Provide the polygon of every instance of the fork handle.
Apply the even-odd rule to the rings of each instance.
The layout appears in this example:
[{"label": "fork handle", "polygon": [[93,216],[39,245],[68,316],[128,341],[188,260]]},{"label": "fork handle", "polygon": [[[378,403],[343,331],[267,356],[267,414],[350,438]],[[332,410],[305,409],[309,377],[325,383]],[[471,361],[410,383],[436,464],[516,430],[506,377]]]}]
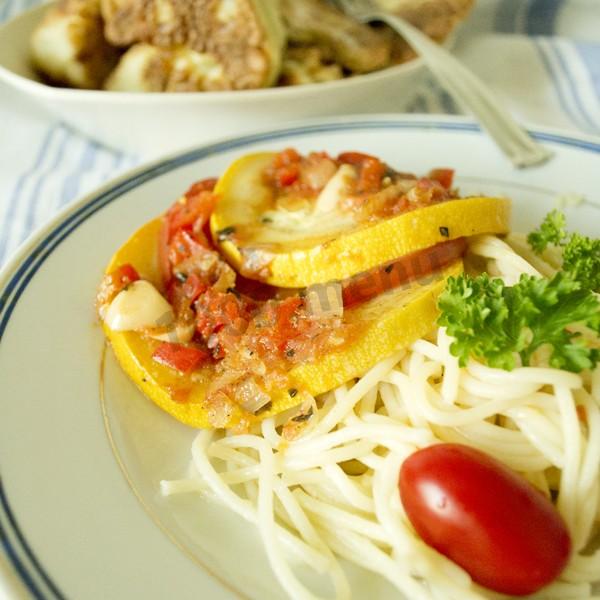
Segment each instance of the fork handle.
[{"label": "fork handle", "polygon": [[369,14],[370,20],[377,19],[386,23],[398,33],[416,50],[443,87],[447,90],[463,109],[471,112],[478,120],[482,126],[517,167],[523,167],[544,162],[551,157],[552,153],[533,140],[529,135],[513,118],[508,111],[501,107],[487,86],[460,62],[431,39],[409,23],[395,16],[385,12],[378,12]]}]

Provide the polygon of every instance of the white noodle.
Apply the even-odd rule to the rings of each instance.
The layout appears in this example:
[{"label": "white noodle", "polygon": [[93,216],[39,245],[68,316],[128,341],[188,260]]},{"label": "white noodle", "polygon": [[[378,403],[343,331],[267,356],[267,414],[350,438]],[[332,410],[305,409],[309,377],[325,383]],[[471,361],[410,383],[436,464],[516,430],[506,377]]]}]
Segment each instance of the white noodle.
[{"label": "white noodle", "polygon": [[334,484],[346,502],[356,509],[369,513],[373,512],[374,505],[373,500],[362,490],[360,485],[352,481],[339,465],[335,464],[329,464],[322,467],[323,474]]},{"label": "white noodle", "polygon": [[[410,600],[498,600],[505,597],[475,585],[465,571],[420,540],[404,513],[396,486],[401,463],[416,449],[446,441],[464,443],[488,452],[521,474],[548,497],[555,492],[557,508],[566,522],[573,541],[574,553],[561,578],[529,598],[537,600],[593,600],[592,583],[600,581],[600,549],[590,553],[585,547],[600,524],[600,369],[580,375],[546,367],[520,367],[509,372],[488,367],[472,360],[462,369],[449,349],[453,341],[442,327],[435,338],[417,340],[410,348],[378,363],[356,382],[343,385],[319,399],[321,408],[312,416],[302,437],[290,443],[283,440],[277,429],[280,419],[263,420],[260,435],[225,435],[200,431],[192,447],[193,474],[187,479],[160,482],[163,495],[194,492],[212,496],[258,527],[271,567],[291,599],[312,600],[318,598],[295,573],[291,565],[300,562],[329,577],[336,600],[350,599],[350,586],[337,557],[345,558],[384,577]],[[522,273],[552,275],[561,258],[548,255],[549,263],[531,255],[520,238],[511,236],[506,243],[492,236],[479,236],[470,242],[470,251],[487,260],[487,271],[502,276],[508,284],[514,284]],[[353,461],[354,475],[342,467],[346,461]]]}]

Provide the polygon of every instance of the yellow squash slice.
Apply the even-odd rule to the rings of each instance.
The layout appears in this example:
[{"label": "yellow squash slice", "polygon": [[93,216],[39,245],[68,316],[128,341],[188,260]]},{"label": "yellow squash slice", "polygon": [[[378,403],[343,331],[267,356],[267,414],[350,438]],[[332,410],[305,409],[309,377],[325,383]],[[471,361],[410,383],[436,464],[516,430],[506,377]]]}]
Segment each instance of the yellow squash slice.
[{"label": "yellow squash slice", "polygon": [[[387,292],[357,307],[344,311],[344,322],[356,325],[351,341],[335,351],[325,355],[317,362],[298,365],[290,373],[290,386],[318,395],[364,373],[379,360],[408,345],[431,330],[437,316],[436,300],[444,288],[447,277],[461,273],[463,263],[459,261],[439,273],[431,275],[419,283],[415,282]],[[170,368],[155,362],[151,357],[157,343],[134,331],[121,332],[112,330],[105,325],[104,330],[120,365],[141,391],[165,411],[180,421],[194,427],[209,427],[209,418],[203,402],[208,385],[214,372],[211,366],[196,372],[190,377],[182,375]],[[106,268],[108,274],[124,263],[133,265],[141,276],[160,288],[160,279],[157,261],[158,238],[161,222],[157,219],[145,225],[118,250]],[[298,397],[292,399],[285,388],[279,396],[272,399],[272,408],[260,414],[260,418],[271,416],[292,407],[298,403]],[[234,426],[241,416],[241,412],[232,416],[229,426]],[[185,389],[185,398],[179,393]]]},{"label": "yellow squash slice", "polygon": [[250,277],[262,280],[274,286],[296,288],[347,278],[408,254],[450,239],[484,233],[503,234],[509,231],[510,200],[502,198],[473,197],[443,202],[375,222],[358,223],[349,215],[336,210],[308,213],[304,210],[292,211],[274,210],[273,193],[263,181],[263,171],[273,160],[275,153],[258,153],[245,156],[234,162],[219,180],[216,189],[220,198],[211,220],[211,229],[216,242],[234,268]]},{"label": "yellow squash slice", "polygon": [[462,272],[462,261],[457,261],[441,271],[426,278],[420,282],[415,282],[384,293],[363,304],[344,312],[344,323],[357,324],[358,332],[355,341],[338,351],[329,353],[316,362],[303,364],[294,368],[291,372],[292,379],[298,389],[307,389],[314,395],[326,392],[353,378],[361,376],[379,361],[399,350],[408,346],[431,331],[434,327],[438,314],[437,299],[445,287],[448,276],[456,276]]}]

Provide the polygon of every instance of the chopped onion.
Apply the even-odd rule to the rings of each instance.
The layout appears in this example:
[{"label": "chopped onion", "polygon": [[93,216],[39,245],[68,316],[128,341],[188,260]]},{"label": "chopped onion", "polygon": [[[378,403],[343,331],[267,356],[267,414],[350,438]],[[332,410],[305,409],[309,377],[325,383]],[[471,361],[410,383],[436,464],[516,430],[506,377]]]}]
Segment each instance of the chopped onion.
[{"label": "chopped onion", "polygon": [[318,197],[314,209],[314,213],[319,214],[333,211],[337,208],[338,202],[346,196],[350,182],[356,177],[356,172],[353,166],[346,164],[342,164],[338,169],[334,176],[330,178]]},{"label": "chopped onion", "polygon": [[237,391],[236,398],[237,401],[243,409],[251,413],[255,413],[271,401],[270,396],[260,388],[254,380],[250,378],[247,378],[238,385],[236,391]]}]

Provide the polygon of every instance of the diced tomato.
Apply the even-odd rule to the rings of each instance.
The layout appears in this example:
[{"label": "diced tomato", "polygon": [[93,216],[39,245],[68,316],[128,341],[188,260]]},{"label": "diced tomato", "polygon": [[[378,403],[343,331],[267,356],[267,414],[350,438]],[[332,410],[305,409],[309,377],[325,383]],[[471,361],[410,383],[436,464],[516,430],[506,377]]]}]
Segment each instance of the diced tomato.
[{"label": "diced tomato", "polygon": [[351,151],[353,152],[344,152],[339,154],[337,158],[338,162],[349,164],[356,166],[361,166],[365,161],[372,160],[379,160],[375,157],[364,153]]},{"label": "diced tomato", "polygon": [[[181,245],[181,240],[174,240],[178,233],[184,231],[188,237],[186,242],[193,241],[197,244],[206,247],[211,247],[210,236],[208,230],[208,223],[217,201],[217,197],[212,192],[217,180],[213,178],[203,180],[195,183],[188,189],[186,193],[173,204],[164,215],[159,240],[159,262],[164,282],[168,283],[172,274],[172,267],[185,258],[180,251]],[[175,258],[179,262],[172,263],[171,258]]]},{"label": "diced tomato", "polygon": [[302,157],[297,151],[292,148],[288,148],[274,156],[271,166],[266,169],[265,174],[266,178],[272,182],[277,188],[288,188],[297,182],[300,176],[300,168]]},{"label": "diced tomato", "polygon": [[273,160],[273,167],[276,169],[290,165],[301,161],[301,156],[295,149],[291,148],[287,148],[281,152],[276,155]]},{"label": "diced tomato", "polygon": [[170,232],[173,233],[184,227],[194,225],[200,220],[204,224],[209,218],[214,209],[216,202],[216,196],[211,192],[217,180],[211,179],[197,182],[191,186],[185,194],[170,207],[166,214],[167,221],[169,222]]},{"label": "diced tomato", "polygon": [[123,264],[110,274],[116,284],[125,287],[131,283],[140,279],[140,277],[136,269],[130,264]]},{"label": "diced tomato", "polygon": [[207,179],[200,180],[192,184],[185,194],[188,198],[194,195],[204,191],[213,192],[215,187],[218,180],[217,178],[205,178]]},{"label": "diced tomato", "polygon": [[409,210],[410,206],[410,202],[405,195],[399,198],[393,203],[389,209],[390,215],[399,215]]},{"label": "diced tomato", "polygon": [[135,268],[130,264],[122,264],[110,273],[106,274],[101,283],[97,297],[97,301],[98,305],[110,303],[116,295],[131,283],[140,279],[139,275]]},{"label": "diced tomato", "polygon": [[296,312],[303,304],[303,300],[299,297],[293,296],[280,302],[278,306],[276,318],[276,326],[279,331],[292,326],[292,318]]},{"label": "diced tomato", "polygon": [[[212,335],[217,334],[219,345],[211,345],[214,358],[223,358],[223,349],[235,343],[235,338],[239,338],[245,331],[251,316],[253,304],[243,297],[239,297],[232,292],[225,293],[216,291],[212,288],[208,288],[198,299],[195,304],[197,318],[196,327],[198,333],[204,341],[208,343]],[[225,342],[233,342],[231,344]]]},{"label": "diced tomato", "polygon": [[296,295],[282,300],[271,300],[264,303],[261,307],[248,331],[250,336],[246,343],[264,359],[270,360],[282,358],[288,347],[289,342],[295,339],[304,332],[305,320],[296,317],[300,316],[299,309],[304,305],[304,300]]},{"label": "diced tomato", "polygon": [[195,316],[192,307],[194,300],[191,299],[184,290],[184,287],[182,283],[173,278],[169,283],[166,289],[166,296],[168,301],[171,305],[175,314],[176,319],[180,322],[189,323],[194,322]]},{"label": "diced tomato", "polygon": [[200,276],[195,273],[191,273],[182,285],[183,292],[188,299],[192,302],[196,300],[200,295],[208,289],[208,285],[202,280]]},{"label": "diced tomato", "polygon": [[210,360],[210,354],[206,351],[199,348],[168,342],[164,342],[160,344],[152,355],[153,360],[183,373],[189,373],[197,369],[203,364]]},{"label": "diced tomato", "polygon": [[287,198],[300,198],[305,199],[317,194],[334,174],[337,168],[335,161],[325,152],[312,152],[305,156],[300,155],[295,149],[288,148],[275,156],[268,167],[264,171],[264,177],[267,184],[279,191]]},{"label": "diced tomato", "polygon": [[216,179],[207,179],[192,184],[185,194],[175,202],[167,212],[167,216],[171,226],[171,231],[175,231],[193,223],[199,219],[205,221],[210,217],[215,205],[215,197],[212,191],[216,183]]},{"label": "diced tomato", "polygon": [[290,165],[282,167],[277,170],[277,182],[280,187],[287,187],[295,183],[299,179],[300,170],[297,165]]},{"label": "diced tomato", "polygon": [[437,181],[447,190],[451,189],[453,183],[454,173],[453,169],[440,168],[438,169],[434,169],[429,172],[428,178]]},{"label": "diced tomato", "polygon": [[443,201],[449,197],[449,191],[445,188],[436,180],[428,178],[420,178],[413,188],[406,194],[412,204],[421,207],[426,206],[438,202]]},{"label": "diced tomato", "polygon": [[381,188],[381,184],[386,168],[384,164],[377,159],[371,159],[364,162],[361,169],[358,184],[358,191],[362,193],[371,193],[379,191]]},{"label": "diced tomato", "polygon": [[273,328],[273,336],[276,340],[277,348],[282,352],[290,340],[298,335],[298,319],[293,319],[297,314],[298,309],[303,306],[304,302],[302,298],[296,296],[285,299],[277,304],[275,319],[275,324]]},{"label": "diced tomato", "polygon": [[204,248],[204,245],[198,242],[190,232],[185,230],[179,230],[174,235],[169,245],[168,257],[171,267],[174,267],[191,256],[196,252]]},{"label": "diced tomato", "polygon": [[386,165],[377,158],[367,154],[356,152],[346,152],[341,154],[337,157],[339,162],[353,165],[359,168],[359,173],[357,185],[357,193],[373,193],[381,190],[381,183],[386,171]]}]

